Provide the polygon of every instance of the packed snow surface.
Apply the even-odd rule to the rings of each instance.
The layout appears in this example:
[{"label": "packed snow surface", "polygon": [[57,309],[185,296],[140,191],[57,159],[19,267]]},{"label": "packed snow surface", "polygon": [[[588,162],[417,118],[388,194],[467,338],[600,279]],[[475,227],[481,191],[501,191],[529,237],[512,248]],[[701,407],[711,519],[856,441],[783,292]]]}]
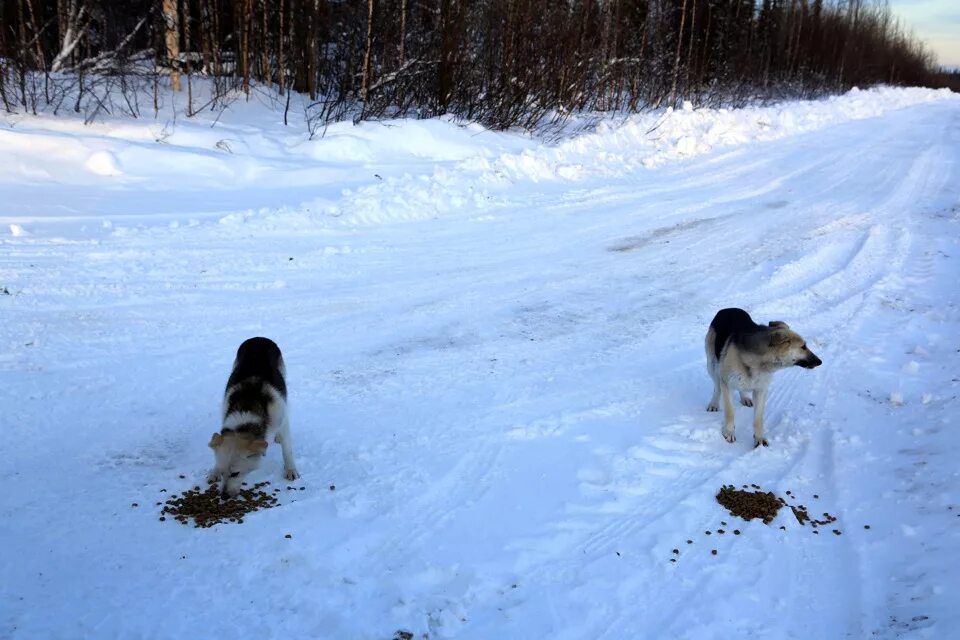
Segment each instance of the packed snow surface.
[{"label": "packed snow surface", "polygon": [[[960,412],[960,99],[950,93],[883,88],[823,100],[735,110],[682,109],[637,115],[555,143],[441,119],[336,125],[314,139],[255,102],[194,119],[110,120],[86,126],[72,118],[6,115],[0,123],[0,487],[0,638],[395,638],[635,639],[640,638],[944,638],[960,636],[956,573],[960,562]],[[214,459],[206,443],[217,428],[223,388],[239,342],[256,334],[272,337],[285,352],[299,481],[284,482],[278,446],[249,480],[278,487],[281,506],[205,530],[160,520],[157,503],[202,482]],[[751,408],[737,407],[738,442],[723,441],[719,414],[704,411],[712,388],[704,368],[703,335],[714,312],[739,305],[759,321],[786,320],[825,362],[818,370],[785,370],[775,377],[766,413],[768,448],[751,448]],[[759,486],[838,520],[815,534],[784,508],[771,524],[735,519],[714,500],[724,484]]]}]

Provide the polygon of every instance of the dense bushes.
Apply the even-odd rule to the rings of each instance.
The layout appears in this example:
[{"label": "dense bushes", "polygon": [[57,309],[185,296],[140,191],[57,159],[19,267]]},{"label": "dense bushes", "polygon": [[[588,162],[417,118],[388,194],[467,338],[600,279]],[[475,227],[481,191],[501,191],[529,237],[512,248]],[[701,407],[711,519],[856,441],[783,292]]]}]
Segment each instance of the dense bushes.
[{"label": "dense bushes", "polygon": [[[0,0],[0,99],[7,111],[70,107],[95,112],[120,110],[138,115],[143,107],[128,97],[145,86],[159,87],[158,74],[189,92],[197,73],[216,79],[212,106],[234,90],[266,85],[282,96],[292,88],[311,97],[309,113],[313,123],[348,118],[451,113],[496,127],[527,126],[577,110],[628,111],[689,100],[697,104],[740,104],[748,100],[807,96],[879,83],[918,85],[936,83],[931,55],[900,26],[886,7],[857,0],[835,4],[813,0],[151,0]],[[189,112],[208,106],[190,96]]]}]

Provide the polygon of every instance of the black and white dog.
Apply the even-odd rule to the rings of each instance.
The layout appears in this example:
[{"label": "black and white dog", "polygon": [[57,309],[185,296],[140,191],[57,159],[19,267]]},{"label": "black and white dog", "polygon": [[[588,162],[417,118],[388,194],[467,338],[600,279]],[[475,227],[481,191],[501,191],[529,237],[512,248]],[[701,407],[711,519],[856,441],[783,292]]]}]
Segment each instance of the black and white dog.
[{"label": "black and white dog", "polygon": [[209,477],[210,481],[219,481],[221,496],[225,498],[234,496],[239,492],[244,476],[257,468],[265,454],[270,436],[281,445],[284,465],[284,476],[289,481],[299,477],[294,461],[286,403],[285,365],[279,348],[271,339],[256,337],[244,341],[239,347],[230,377],[227,382],[223,404],[223,419],[221,431],[212,435],[209,445],[215,452],[215,466]]},{"label": "black and white dog", "polygon": [[805,340],[783,321],[772,321],[765,325],[755,323],[746,311],[735,307],[719,310],[711,323],[705,338],[705,348],[708,372],[714,383],[714,389],[706,411],[718,411],[722,399],[724,410],[723,437],[729,442],[735,442],[734,408],[732,398],[732,390],[739,390],[741,404],[754,407],[754,446],[767,446],[763,420],[768,389],[774,372],[788,367],[797,366],[812,369],[822,364],[822,360],[809,349]]}]

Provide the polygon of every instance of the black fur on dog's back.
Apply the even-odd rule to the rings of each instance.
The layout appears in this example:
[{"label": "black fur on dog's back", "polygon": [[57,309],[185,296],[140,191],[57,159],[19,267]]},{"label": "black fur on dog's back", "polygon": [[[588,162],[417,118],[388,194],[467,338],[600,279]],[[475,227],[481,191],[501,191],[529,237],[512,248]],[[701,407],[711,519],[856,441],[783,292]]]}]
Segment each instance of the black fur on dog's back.
[{"label": "black fur on dog's back", "polygon": [[280,366],[282,359],[280,348],[271,340],[263,337],[255,337],[244,341],[238,349],[234,368],[228,380],[226,387],[228,389],[250,378],[255,378],[270,385],[276,389],[282,397],[286,399],[287,391],[285,381]]},{"label": "black fur on dog's back", "polygon": [[715,356],[719,360],[723,348],[732,337],[736,343],[736,338],[741,335],[755,333],[760,330],[761,326],[756,324],[747,312],[738,308],[727,308],[719,311],[711,322],[710,326],[715,332],[714,348]]}]

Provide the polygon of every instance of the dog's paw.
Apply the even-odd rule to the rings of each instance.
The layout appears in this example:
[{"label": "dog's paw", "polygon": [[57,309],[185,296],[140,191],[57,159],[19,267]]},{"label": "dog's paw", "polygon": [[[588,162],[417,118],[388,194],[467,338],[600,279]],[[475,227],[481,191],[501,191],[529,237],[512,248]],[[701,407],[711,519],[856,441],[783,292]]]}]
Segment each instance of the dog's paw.
[{"label": "dog's paw", "polygon": [[757,448],[761,446],[768,447],[769,445],[767,439],[763,438],[758,440],[755,436],[754,438],[754,448]]},{"label": "dog's paw", "polygon": [[729,431],[724,430],[722,435],[727,442],[731,443],[735,443],[736,439],[735,432]]},{"label": "dog's paw", "polygon": [[706,411],[711,412],[715,412],[719,411],[719,405],[715,403],[711,403],[706,406]]},{"label": "dog's paw", "polygon": [[749,398],[745,397],[741,397],[740,401],[742,405],[748,407],[752,407],[754,406],[754,402]]},{"label": "dog's paw", "polygon": [[297,480],[300,476],[296,469],[284,469],[284,476],[286,480]]}]

